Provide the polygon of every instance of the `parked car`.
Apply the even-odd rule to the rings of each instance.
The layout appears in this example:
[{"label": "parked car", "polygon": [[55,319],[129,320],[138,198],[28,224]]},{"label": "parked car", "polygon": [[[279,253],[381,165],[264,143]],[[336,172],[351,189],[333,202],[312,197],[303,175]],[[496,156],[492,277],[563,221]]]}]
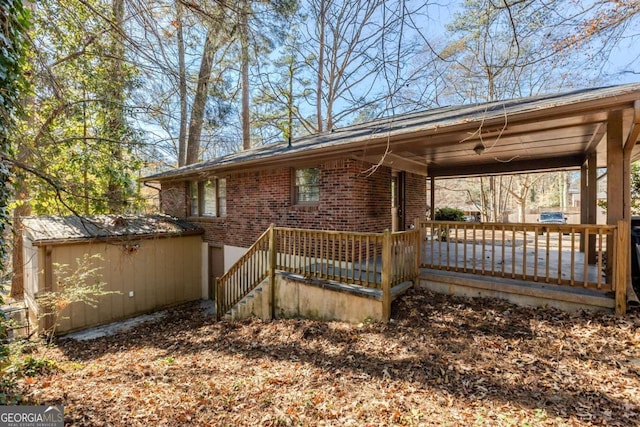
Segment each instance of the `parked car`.
[{"label": "parked car", "polygon": [[[540,224],[559,225],[563,225],[567,224],[567,219],[562,212],[544,212],[539,215],[538,221]],[[542,234],[547,231],[546,227],[540,228],[539,234]]]}]

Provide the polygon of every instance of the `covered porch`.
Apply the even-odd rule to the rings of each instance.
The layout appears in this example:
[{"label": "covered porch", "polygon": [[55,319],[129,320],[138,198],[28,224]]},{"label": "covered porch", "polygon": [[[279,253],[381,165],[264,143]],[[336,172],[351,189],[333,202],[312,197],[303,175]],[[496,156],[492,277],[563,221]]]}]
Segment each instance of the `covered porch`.
[{"label": "covered porch", "polygon": [[[626,313],[628,298],[634,296],[630,269],[631,163],[640,157],[640,83],[480,104],[441,108],[425,112],[398,116],[336,130],[329,135],[318,136],[316,155],[356,159],[370,164],[386,166],[395,172],[407,172],[423,176],[431,185],[426,198],[431,218],[403,218],[397,233],[348,233],[274,228],[246,253],[236,266],[216,282],[217,300],[222,301],[221,314],[242,299],[255,282],[261,282],[281,271],[297,275],[302,280],[322,280],[375,289],[387,319],[394,283],[409,282],[433,287],[443,292],[462,292],[468,295],[524,295],[527,303],[538,297],[551,301],[567,296],[577,306],[595,306],[613,310],[618,314]],[[562,170],[580,171],[580,224],[544,226],[530,223],[451,223],[434,221],[434,213],[439,204],[434,195],[435,180],[462,177],[519,174]],[[606,170],[606,222],[597,224],[597,178]],[[405,212],[411,189],[399,184],[398,212]],[[258,271],[262,273],[253,281],[244,278]],[[296,147],[287,156],[296,155]]]},{"label": "covered porch", "polygon": [[420,227],[422,244],[420,257],[421,273],[421,283],[426,287],[436,291],[469,296],[495,296],[526,305],[548,305],[567,310],[583,309],[614,310],[618,315],[626,311],[627,293],[626,276],[620,274],[626,267],[620,265],[620,253],[629,247],[629,230],[622,220],[617,226],[599,225],[559,225],[552,227],[535,224],[506,224],[490,223],[484,224],[437,221],[422,221]]},{"label": "covered porch", "polygon": [[[540,96],[439,110],[429,118],[417,115],[390,124],[390,142],[383,152],[370,147],[363,158],[372,162],[376,156],[383,156],[387,165],[423,174],[430,184],[427,196],[428,221],[415,225],[424,234],[420,266],[430,271],[427,276],[441,280],[440,290],[447,291],[456,288],[445,283],[458,284],[468,275],[490,279],[512,280],[544,286],[554,285],[576,293],[615,295],[615,312],[626,312],[628,300],[637,301],[631,282],[630,222],[631,218],[631,163],[640,157],[640,84],[626,85],[573,91],[562,94]],[[455,178],[522,174],[553,171],[575,171],[580,173],[580,223],[555,226],[542,236],[540,224],[512,223],[435,223],[435,213],[438,207],[445,207],[435,196],[436,180]],[[606,218],[598,224],[598,178],[606,175]]]}]

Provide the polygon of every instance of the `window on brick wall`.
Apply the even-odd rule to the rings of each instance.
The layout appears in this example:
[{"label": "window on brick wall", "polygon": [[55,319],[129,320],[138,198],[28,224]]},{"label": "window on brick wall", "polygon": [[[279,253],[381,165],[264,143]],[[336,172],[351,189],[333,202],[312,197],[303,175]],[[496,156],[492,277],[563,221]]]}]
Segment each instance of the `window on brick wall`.
[{"label": "window on brick wall", "polygon": [[222,217],[226,216],[226,179],[211,179],[204,181],[192,181],[189,183],[190,189],[190,207],[192,216],[217,217]]},{"label": "window on brick wall", "polygon": [[320,169],[316,168],[302,168],[298,169],[295,169],[294,180],[294,202],[297,204],[313,204],[319,202],[320,198]]}]

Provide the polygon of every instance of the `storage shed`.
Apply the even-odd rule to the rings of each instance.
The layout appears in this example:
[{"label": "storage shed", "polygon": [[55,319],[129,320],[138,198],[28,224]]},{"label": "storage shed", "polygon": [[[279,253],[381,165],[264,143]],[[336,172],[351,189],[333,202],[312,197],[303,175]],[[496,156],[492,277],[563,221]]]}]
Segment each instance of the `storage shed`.
[{"label": "storage shed", "polygon": [[92,259],[93,267],[99,267],[100,280],[106,284],[105,290],[118,292],[99,297],[97,308],[81,303],[75,303],[66,308],[58,324],[57,333],[64,333],[114,321],[149,312],[168,306],[207,297],[203,284],[202,239],[203,229],[188,222],[167,216],[156,216],[26,217],[22,219],[24,267],[25,302],[29,309],[30,320],[42,330],[51,327],[42,318],[36,298],[42,292],[57,290],[60,270],[56,265],[67,264],[72,272],[81,258],[97,254],[101,257]]}]

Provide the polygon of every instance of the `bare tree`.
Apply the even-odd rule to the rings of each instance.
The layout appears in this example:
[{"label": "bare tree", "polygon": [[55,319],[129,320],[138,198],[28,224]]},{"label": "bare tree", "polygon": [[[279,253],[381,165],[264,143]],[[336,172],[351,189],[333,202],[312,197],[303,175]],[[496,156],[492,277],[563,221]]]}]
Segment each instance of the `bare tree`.
[{"label": "bare tree", "polygon": [[402,61],[414,54],[416,45],[403,37],[408,15],[418,11],[407,11],[405,1],[361,0],[346,2],[334,0],[310,0],[310,10],[309,39],[305,44],[303,57],[314,59],[315,87],[312,103],[315,107],[315,121],[313,131],[319,132],[332,130],[336,124],[351,118],[359,111],[369,108],[375,108],[383,112],[388,100],[397,94],[401,88],[413,79],[412,75],[403,74]]}]

